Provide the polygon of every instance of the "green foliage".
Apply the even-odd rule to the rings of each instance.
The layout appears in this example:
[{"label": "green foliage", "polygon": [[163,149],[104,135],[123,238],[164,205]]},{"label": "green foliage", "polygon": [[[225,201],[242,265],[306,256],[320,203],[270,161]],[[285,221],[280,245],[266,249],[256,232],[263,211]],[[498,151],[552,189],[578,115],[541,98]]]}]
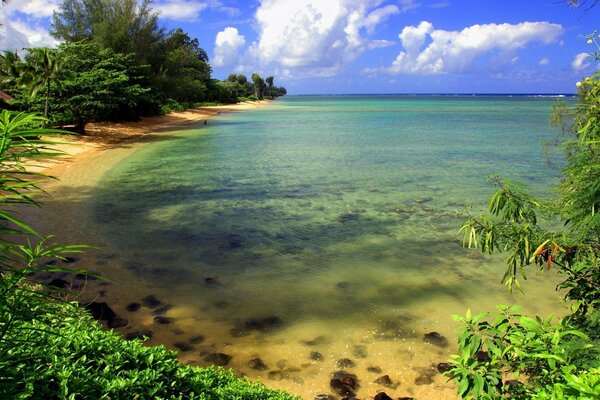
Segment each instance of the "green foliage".
[{"label": "green foliage", "polygon": [[[480,216],[470,216],[461,228],[464,245],[489,253],[500,251],[507,252],[507,269],[502,281],[511,289],[515,286],[521,289],[520,278],[526,278],[526,269],[533,267],[544,269],[555,267],[565,279],[558,287],[566,290],[566,298],[572,305],[573,314],[553,325],[551,319],[533,318],[516,314],[514,309],[503,307],[498,316],[490,322],[486,314],[460,319],[462,325],[459,344],[460,354],[452,359],[455,367],[450,373],[458,388],[458,395],[467,398],[498,398],[508,394],[512,397],[525,398],[600,398],[600,380],[598,376],[600,329],[600,217],[598,213],[600,200],[600,121],[597,116],[600,105],[600,72],[577,83],[581,103],[572,110],[562,104],[556,105],[552,123],[563,128],[564,135],[561,146],[564,156],[562,178],[552,198],[542,201],[529,195],[524,185],[497,179],[493,180],[499,189],[490,200],[488,213]],[[520,383],[504,386],[503,379],[511,373]],[[486,354],[485,361],[475,356],[479,352]],[[588,36],[588,43],[595,44],[595,34],[593,39]]]},{"label": "green foliage", "polygon": [[180,365],[175,354],[162,346],[148,347],[138,340],[126,341],[115,334],[104,330],[75,304],[48,301],[38,296],[24,295],[19,300],[38,312],[39,317],[34,320],[21,323],[18,330],[13,328],[9,340],[21,343],[6,351],[0,359],[0,398],[46,398],[69,399],[81,398],[108,399],[133,399],[140,398],[199,399],[290,400],[295,398],[285,392],[268,389],[264,386],[239,379],[232,373],[219,368],[211,367],[205,369]]},{"label": "green foliage", "polygon": [[469,313],[464,317],[455,317],[462,325],[459,335],[459,354],[452,358],[453,369],[447,373],[458,385],[458,396],[467,399],[493,399],[505,396],[520,398],[538,398],[539,393],[553,393],[555,387],[563,387],[578,396],[585,394],[589,395],[600,396],[600,385],[594,384],[589,388],[585,388],[590,382],[578,386],[571,383],[582,379],[578,377],[582,373],[591,380],[594,375],[588,375],[587,369],[600,367],[600,348],[597,343],[592,343],[586,334],[574,326],[566,318],[554,324],[551,317],[544,319],[538,317],[532,318],[517,313],[518,307],[498,306],[498,312],[493,315],[484,313],[473,316]]},{"label": "green foliage", "polygon": [[83,133],[87,123],[92,121],[134,119],[140,114],[139,107],[145,97],[150,94],[150,89],[145,86],[145,68],[137,65],[132,56],[116,53],[109,49],[102,49],[96,44],[92,42],[82,42],[64,45],[60,47],[60,54],[66,69],[65,74],[68,78],[61,82],[62,88],[61,94],[56,106],[62,113],[63,122],[73,121],[78,131]]},{"label": "green foliage", "polygon": [[147,58],[157,51],[157,44],[164,34],[158,26],[158,14],[150,8],[150,0],[63,0],[59,10],[53,14],[51,35],[65,43],[72,43],[84,40],[91,40],[98,44],[101,49],[110,49],[117,53],[133,54],[137,62],[141,64],[148,62]]}]

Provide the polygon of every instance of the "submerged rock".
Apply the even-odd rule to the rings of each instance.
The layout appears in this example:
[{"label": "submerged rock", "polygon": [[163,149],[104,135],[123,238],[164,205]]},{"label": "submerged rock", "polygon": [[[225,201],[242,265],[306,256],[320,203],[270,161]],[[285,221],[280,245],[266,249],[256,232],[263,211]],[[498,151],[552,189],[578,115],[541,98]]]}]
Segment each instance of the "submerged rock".
[{"label": "submerged rock", "polygon": [[340,368],[352,368],[356,365],[355,364],[351,359],[345,358],[343,358],[337,361],[337,366]]},{"label": "submerged rock", "polygon": [[115,316],[115,317],[108,321],[107,327],[114,329],[126,326],[128,324],[128,320],[119,316]]},{"label": "submerged rock", "polygon": [[431,333],[426,333],[423,338],[426,344],[427,343],[441,348],[445,348],[449,346],[449,343],[446,337],[445,337],[441,334],[437,332],[429,332]]},{"label": "submerged rock", "polygon": [[268,374],[268,379],[273,380],[280,381],[288,377],[288,375],[282,371],[270,371]]},{"label": "submerged rock", "polygon": [[139,339],[143,339],[144,337],[151,338],[152,338],[153,334],[153,331],[149,330],[143,330],[139,331],[135,331],[128,333],[125,335],[125,339],[130,340]]},{"label": "submerged rock", "polygon": [[283,320],[276,316],[267,317],[262,319],[250,319],[245,322],[244,327],[248,330],[253,330],[261,332],[267,332],[280,327],[283,325]]},{"label": "submerged rock", "polygon": [[323,336],[319,336],[311,340],[304,341],[300,341],[303,345],[313,347],[311,346],[316,346],[327,343],[328,342],[328,338],[327,337],[322,335]]},{"label": "submerged rock", "polygon": [[446,372],[448,372],[454,368],[454,366],[453,365],[448,363],[443,362],[438,364],[437,364],[436,368],[438,372],[442,374]]},{"label": "submerged rock", "polygon": [[324,358],[322,354],[316,351],[314,351],[310,353],[310,359],[314,361],[323,361]]},{"label": "submerged rock", "polygon": [[233,250],[242,247],[243,243],[243,237],[237,234],[228,234],[226,238],[226,242],[225,249],[228,250]]},{"label": "submerged rock", "polygon": [[213,277],[208,277],[204,279],[204,284],[208,287],[217,288],[222,286],[218,279]]},{"label": "submerged rock", "polygon": [[186,352],[190,351],[194,349],[194,347],[187,343],[183,342],[176,342],[172,345],[180,351],[182,352]]},{"label": "submerged rock", "polygon": [[142,304],[147,307],[150,308],[155,308],[163,304],[162,302],[153,295],[148,295],[142,299]]},{"label": "submerged rock", "polygon": [[189,339],[189,343],[194,344],[199,344],[203,342],[204,342],[205,338],[203,335],[195,335]]},{"label": "submerged rock", "polygon": [[394,400],[391,397],[384,392],[379,392],[374,398],[374,400]]},{"label": "submerged rock", "polygon": [[229,363],[232,358],[231,356],[223,353],[210,353],[206,355],[205,355],[203,359],[206,362],[219,366],[225,366]]},{"label": "submerged rock", "polygon": [[330,382],[330,386],[334,392],[340,395],[345,396],[355,396],[355,391],[358,390],[359,386],[358,380],[355,374],[348,373],[344,371],[338,371],[333,373]]},{"label": "submerged rock", "polygon": [[173,308],[173,305],[169,304],[165,304],[161,306],[152,311],[153,314],[156,315],[161,315],[165,314],[168,311]]},{"label": "submerged rock", "polygon": [[116,315],[112,308],[108,306],[107,302],[92,302],[83,306],[91,314],[93,319],[99,320],[111,321]]},{"label": "submerged rock", "polygon": [[376,383],[385,387],[392,387],[393,385],[393,383],[389,375],[383,375],[375,380],[374,383]]},{"label": "submerged rock", "polygon": [[161,324],[164,325],[168,325],[174,322],[174,319],[169,317],[159,316],[155,316],[154,319],[155,323]]},{"label": "submerged rock", "polygon": [[432,384],[437,373],[436,369],[432,368],[434,367],[431,367],[427,368],[415,368],[414,370],[420,374],[415,378],[414,384],[418,385],[427,385]]},{"label": "submerged rock", "polygon": [[255,358],[250,360],[247,364],[249,368],[260,371],[263,371],[269,368],[267,366],[260,358]]},{"label": "submerged rock", "polygon": [[367,350],[366,346],[362,345],[355,345],[353,349],[353,355],[358,358],[367,358]]},{"label": "submerged rock", "polygon": [[343,223],[343,224],[351,221],[355,221],[359,219],[360,215],[361,214],[349,212],[351,213],[346,213],[339,216],[338,218],[338,222]]},{"label": "submerged rock", "polygon": [[141,307],[141,304],[139,303],[134,302],[132,303],[131,303],[126,306],[126,310],[130,312],[134,312],[138,311]]},{"label": "submerged rock", "polygon": [[378,367],[374,366],[372,366],[367,368],[367,371],[373,373],[378,374],[382,373],[382,369]]}]

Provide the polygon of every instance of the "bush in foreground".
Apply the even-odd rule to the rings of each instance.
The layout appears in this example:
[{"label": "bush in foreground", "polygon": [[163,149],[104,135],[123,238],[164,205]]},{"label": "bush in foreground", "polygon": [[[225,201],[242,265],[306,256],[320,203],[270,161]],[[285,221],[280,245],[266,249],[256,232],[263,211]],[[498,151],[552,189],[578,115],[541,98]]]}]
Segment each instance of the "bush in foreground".
[{"label": "bush in foreground", "polygon": [[263,385],[246,381],[236,377],[233,373],[216,367],[202,368],[182,365],[178,361],[175,353],[162,346],[145,346],[140,340],[126,341],[111,331],[106,331],[83,310],[75,304],[50,300],[39,291],[25,289],[12,293],[18,297],[7,303],[16,304],[34,312],[35,316],[29,320],[21,320],[8,331],[2,340],[13,344],[0,358],[0,398],[79,399],[144,399],[157,398],[180,399],[263,399],[285,400],[296,398],[286,393],[270,389]]}]

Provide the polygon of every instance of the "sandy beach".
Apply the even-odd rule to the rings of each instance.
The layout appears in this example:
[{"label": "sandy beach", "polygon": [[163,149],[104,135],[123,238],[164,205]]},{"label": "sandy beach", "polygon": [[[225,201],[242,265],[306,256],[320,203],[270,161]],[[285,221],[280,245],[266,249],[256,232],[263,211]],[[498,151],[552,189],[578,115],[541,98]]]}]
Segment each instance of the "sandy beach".
[{"label": "sandy beach", "polygon": [[145,117],[138,121],[126,122],[107,122],[91,123],[86,126],[86,135],[63,135],[58,140],[62,143],[51,147],[65,153],[64,156],[43,160],[38,160],[34,163],[29,164],[29,170],[36,172],[43,172],[60,179],[60,173],[65,170],[60,168],[65,163],[72,163],[81,157],[89,157],[99,152],[106,151],[125,143],[129,143],[149,135],[163,135],[173,131],[180,127],[204,121],[209,121],[227,112],[234,112],[261,108],[269,104],[272,100],[263,100],[259,102],[248,102],[217,106],[210,106],[194,108],[183,112],[172,112],[163,116]]}]

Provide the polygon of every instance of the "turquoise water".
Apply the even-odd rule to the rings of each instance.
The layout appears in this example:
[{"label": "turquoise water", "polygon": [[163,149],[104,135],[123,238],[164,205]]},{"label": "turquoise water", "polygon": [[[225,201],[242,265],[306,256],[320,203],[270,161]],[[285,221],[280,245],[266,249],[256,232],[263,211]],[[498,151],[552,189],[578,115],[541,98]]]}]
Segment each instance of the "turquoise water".
[{"label": "turquoise water", "polygon": [[[353,357],[352,346],[365,346],[377,359],[357,357],[357,372],[375,362],[412,393],[441,388],[415,386],[411,373],[441,360],[455,349],[440,349],[423,343],[422,334],[437,330],[452,339],[451,314],[462,314],[468,309],[491,309],[496,303],[527,303],[532,312],[557,311],[558,297],[553,291],[555,277],[534,274],[526,286],[528,297],[508,294],[499,282],[503,270],[502,257],[488,257],[461,248],[457,235],[464,211],[481,212],[493,190],[486,177],[494,174],[526,182],[536,193],[546,192],[557,179],[557,171],[547,165],[540,143],[556,134],[548,124],[553,99],[522,97],[398,96],[287,97],[259,110],[228,114],[143,147],[108,172],[93,193],[94,217],[122,261],[123,266],[136,274],[144,285],[168,293],[181,318],[192,322],[207,337],[206,348],[226,348],[233,355],[232,368],[267,381],[272,376],[247,368],[247,359],[257,353],[272,366],[284,356],[287,365],[302,365],[272,383],[305,396],[328,392],[328,378],[338,358]],[[327,358],[324,363],[307,362],[306,340],[325,336],[324,344],[313,344]],[[248,319],[279,318],[273,329],[242,329]]]}]

